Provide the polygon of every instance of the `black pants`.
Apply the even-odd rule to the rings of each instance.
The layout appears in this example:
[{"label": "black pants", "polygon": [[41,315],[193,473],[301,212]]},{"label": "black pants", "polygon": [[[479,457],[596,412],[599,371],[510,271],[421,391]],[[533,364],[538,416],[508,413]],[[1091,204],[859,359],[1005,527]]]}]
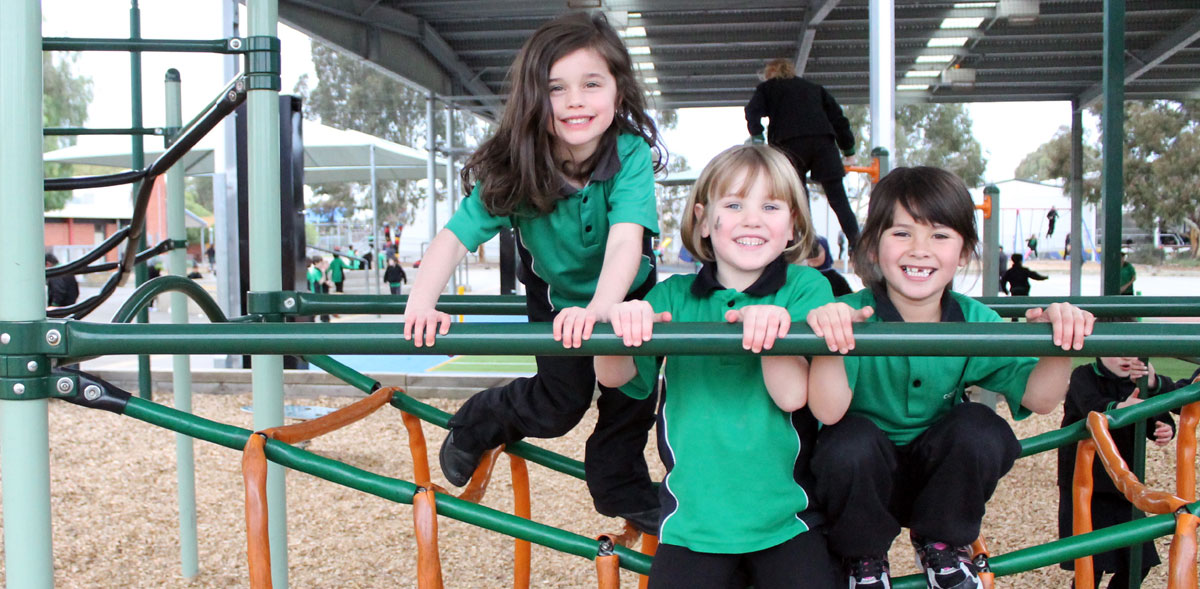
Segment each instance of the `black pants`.
[{"label": "black pants", "polygon": [[334,282],[336,292],[339,293],[343,293],[344,281],[336,281],[338,282]]},{"label": "black pants", "polygon": [[860,233],[857,219],[850,205],[842,180],[845,174],[844,168],[837,146],[832,137],[822,136],[804,136],[786,140],[774,145],[789,156],[807,192],[806,177],[811,173],[812,179],[821,184],[831,208],[834,212],[851,249],[855,247]]},{"label": "black pants", "polygon": [[[1106,589],[1126,589],[1131,586],[1127,569],[1122,569],[1112,574]],[[1106,571],[1096,569],[1093,573],[1093,583],[1092,587],[1099,589],[1103,577]],[[1142,568],[1140,580],[1145,579],[1151,568]],[[1074,579],[1072,578],[1070,588],[1075,589]]]},{"label": "black pants", "polygon": [[968,545],[978,538],[985,507],[1001,477],[1010,470],[1020,452],[1020,444],[1006,421],[982,404],[964,402],[906,446],[897,446],[868,418],[851,414],[819,433],[812,464],[818,502],[830,519],[828,535],[831,552],[845,558],[885,555],[903,525],[919,535],[956,546]]},{"label": "black pants", "polygon": [[[471,397],[451,418],[449,425],[454,431],[456,445],[465,451],[481,451],[529,437],[550,438],[563,436],[577,425],[591,404],[596,383],[592,356],[537,356],[537,375],[482,391]],[[656,398],[654,394],[643,400],[632,399],[616,389],[600,386],[599,416],[593,432],[586,442],[584,465],[587,484],[597,512],[609,516],[637,513],[659,507],[657,492],[652,484],[644,455],[648,434],[655,421]],[[551,321],[556,313],[548,302],[535,295],[526,297],[530,321]],[[631,296],[640,299],[654,282],[650,281]]]},{"label": "black pants", "polygon": [[808,531],[779,545],[755,552],[743,554],[720,554],[696,552],[681,546],[663,544],[659,546],[649,574],[649,588],[654,589],[724,589],[745,587],[748,580],[755,589],[791,588],[800,587],[807,589],[833,589],[836,584],[836,569],[830,556],[824,536],[818,531]]}]

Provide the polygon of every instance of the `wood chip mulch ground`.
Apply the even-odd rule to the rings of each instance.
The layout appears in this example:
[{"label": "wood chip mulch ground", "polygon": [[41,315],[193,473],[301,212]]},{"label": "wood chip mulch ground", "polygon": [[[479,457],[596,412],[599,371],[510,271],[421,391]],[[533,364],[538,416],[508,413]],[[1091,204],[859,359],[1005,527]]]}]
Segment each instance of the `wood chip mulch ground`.
[{"label": "wood chip mulch ground", "polygon": [[[55,586],[61,588],[131,587],[220,588],[248,586],[243,492],[239,452],[198,441],[195,448],[200,574],[194,579],[181,578],[176,501],[175,434],[135,420],[56,401],[49,403]],[[292,471],[287,476],[290,587],[302,588],[416,587],[416,551],[410,508]],[[984,529],[994,555],[1056,539],[1055,455],[1047,453],[1020,461],[1001,484],[989,507]],[[396,410],[386,407],[361,422],[311,443],[309,451],[387,476],[412,480],[406,433]],[[512,586],[512,540],[442,517],[439,544],[447,588],[498,588]],[[595,514],[582,482],[530,464],[534,520],[590,537],[622,530],[621,522]],[[533,587],[596,587],[596,573],[591,561],[533,546]],[[251,429],[252,417],[240,409],[251,402],[249,395],[200,395],[193,400],[196,415]],[[1068,587],[1070,576],[1056,566],[996,580],[999,588]],[[1174,449],[1151,447],[1148,452],[1148,480],[1156,489],[1173,489]],[[546,448],[578,458],[595,418],[594,409],[572,433],[560,439],[537,441]],[[502,460],[483,504],[511,513],[512,503],[507,463]],[[894,575],[915,573],[911,549],[903,533],[891,552]],[[1013,424],[1021,439],[1058,427],[1060,413]],[[425,429],[433,466],[444,431],[426,424]],[[339,407],[353,401],[345,398],[289,400],[301,404]],[[1165,588],[1165,565],[1155,569],[1144,587]],[[623,572],[622,587],[636,587],[637,575]],[[461,401],[432,401],[438,407],[451,412]],[[1156,542],[1165,563],[1168,541]],[[654,448],[646,449],[652,465],[659,466]],[[169,395],[160,395],[156,400],[170,405]]]}]

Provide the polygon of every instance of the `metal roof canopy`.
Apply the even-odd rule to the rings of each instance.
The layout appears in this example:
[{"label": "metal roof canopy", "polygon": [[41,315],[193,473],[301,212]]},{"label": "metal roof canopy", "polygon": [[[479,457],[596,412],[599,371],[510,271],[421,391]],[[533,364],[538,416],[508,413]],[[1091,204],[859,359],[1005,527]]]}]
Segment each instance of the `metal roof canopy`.
[{"label": "metal roof canopy", "polygon": [[[758,81],[757,73],[768,59],[793,56],[804,76],[827,87],[843,104],[867,103],[869,98],[868,0],[771,0],[734,2],[712,0],[278,0],[281,20],[442,96],[470,96],[484,99],[476,104],[494,112],[506,90],[505,75],[521,44],[543,21],[568,10],[606,10],[615,26],[624,26],[627,44],[633,49],[635,61],[655,64],[642,72],[657,108],[745,105]],[[926,90],[897,90],[897,103],[1078,100],[1086,106],[1100,97],[1103,40],[1101,0],[896,0],[895,5],[895,61],[897,84],[929,85]],[[1130,0],[1126,1],[1126,98],[1200,98],[1200,4],[1195,0]],[[946,18],[981,19],[977,26],[960,28],[942,28]],[[948,71],[927,77],[905,77],[913,69]],[[1032,5],[1034,16],[1018,14]]]}]

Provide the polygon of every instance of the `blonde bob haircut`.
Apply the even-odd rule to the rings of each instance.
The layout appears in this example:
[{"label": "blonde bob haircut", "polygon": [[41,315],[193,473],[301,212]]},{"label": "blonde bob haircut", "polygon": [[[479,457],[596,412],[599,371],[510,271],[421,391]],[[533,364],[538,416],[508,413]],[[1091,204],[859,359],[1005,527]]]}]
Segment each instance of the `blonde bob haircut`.
[{"label": "blonde bob haircut", "polygon": [[[756,144],[735,146],[725,150],[707,164],[694,185],[686,206],[681,231],[682,243],[695,259],[705,262],[715,261],[711,239],[702,237],[698,227],[704,219],[695,214],[696,204],[704,205],[705,215],[709,210],[709,203],[721,195],[736,194],[741,198],[760,177],[766,178],[772,199],[787,203],[793,224],[794,234],[782,255],[787,262],[792,263],[807,255],[815,241],[805,192],[791,162],[785,154],[771,146]],[[745,174],[740,186],[732,185],[743,170]]]},{"label": "blonde bob haircut", "polygon": [[769,80],[778,78],[785,79],[796,77],[795,65],[791,60],[780,58],[768,62],[760,74],[763,80]]}]

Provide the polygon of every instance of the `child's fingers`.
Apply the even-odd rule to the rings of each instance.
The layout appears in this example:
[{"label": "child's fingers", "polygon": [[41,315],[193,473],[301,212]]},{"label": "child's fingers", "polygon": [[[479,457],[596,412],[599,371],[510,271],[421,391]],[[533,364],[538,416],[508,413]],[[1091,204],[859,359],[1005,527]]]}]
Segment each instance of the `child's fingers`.
[{"label": "child's fingers", "polygon": [[562,341],[563,331],[563,324],[566,317],[566,313],[560,313],[553,318],[553,336],[555,341]]},{"label": "child's fingers", "polygon": [[[750,350],[754,350],[756,336],[755,331],[759,319],[756,313],[750,312],[744,312],[740,314],[743,325],[743,339],[742,343],[743,349]],[[759,345],[762,345],[760,340]]]},{"label": "child's fingers", "polygon": [[672,316],[670,312],[662,312],[654,315],[654,322],[659,322],[664,323],[672,321]]},{"label": "child's fingers", "polygon": [[651,312],[647,313],[639,313],[641,321],[640,323],[641,329],[639,340],[643,341],[649,341],[653,331],[653,323],[655,318],[655,314]]},{"label": "child's fingers", "polygon": [[596,320],[595,314],[589,313],[584,319],[581,341],[589,340],[592,334]]},{"label": "child's fingers", "polygon": [[726,312],[724,316],[725,320],[729,323],[736,323],[742,319],[742,314],[739,310],[733,309]]},{"label": "child's fingers", "polygon": [[777,338],[782,336],[780,333],[783,328],[782,321],[775,318],[771,318],[766,321],[764,332],[759,343],[759,349],[754,351],[759,352],[765,350],[770,350],[773,346]]}]

